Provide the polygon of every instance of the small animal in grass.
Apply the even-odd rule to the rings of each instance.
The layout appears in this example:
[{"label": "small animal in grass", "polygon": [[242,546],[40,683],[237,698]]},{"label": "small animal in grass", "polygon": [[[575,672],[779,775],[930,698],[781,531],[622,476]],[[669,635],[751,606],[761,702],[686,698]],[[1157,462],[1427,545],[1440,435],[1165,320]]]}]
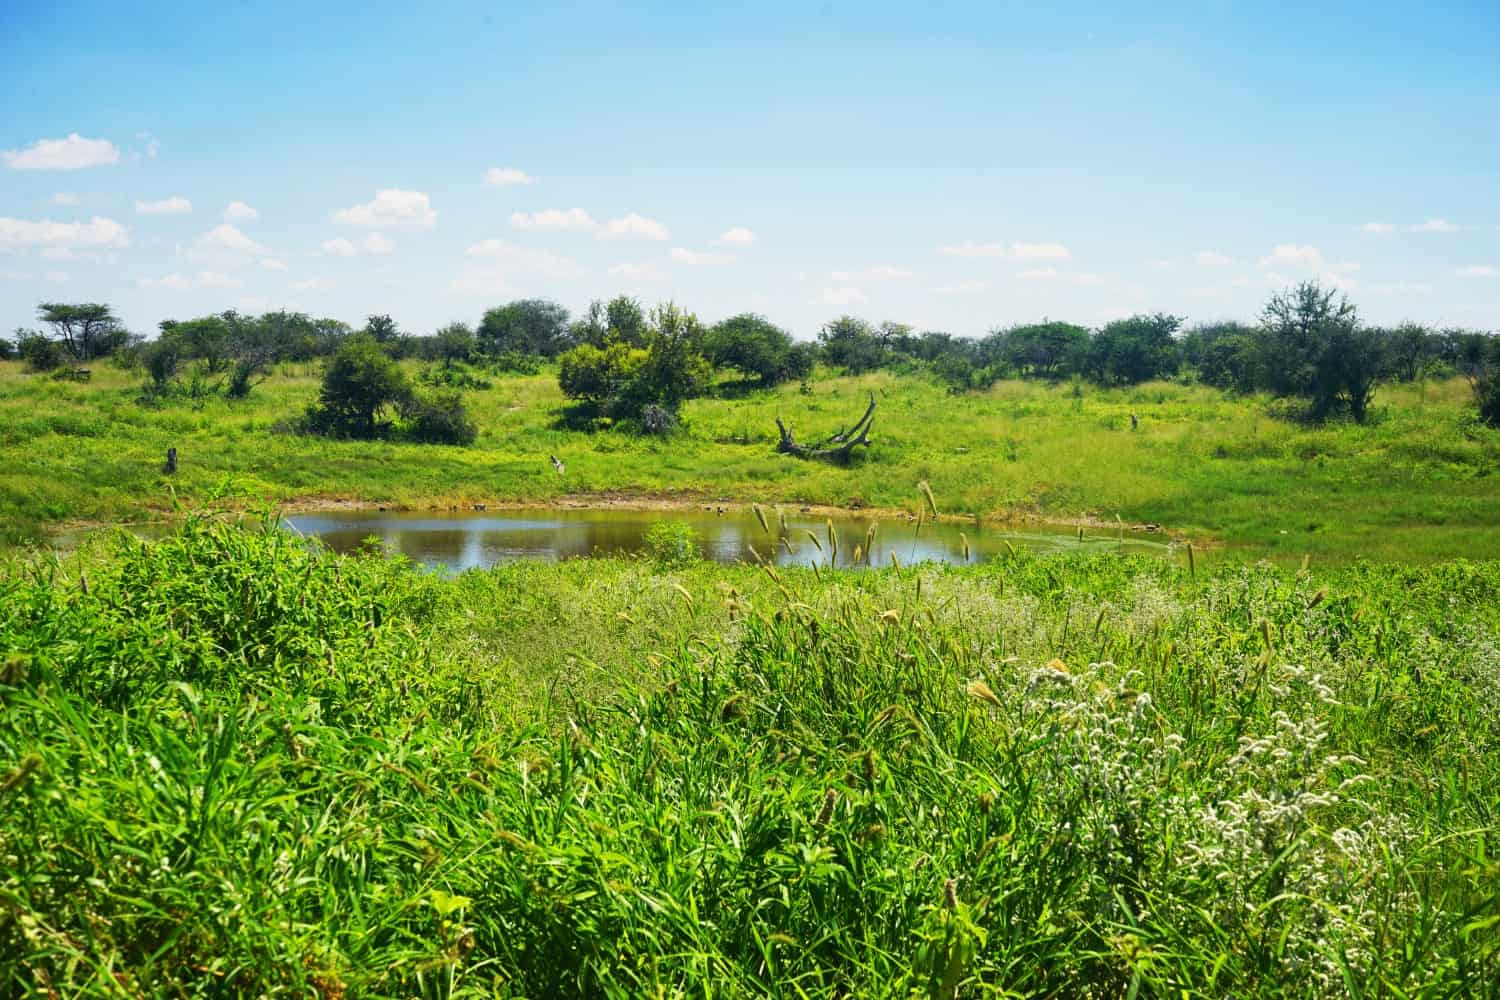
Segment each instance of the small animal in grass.
[{"label": "small animal in grass", "polygon": [[1133,412],[1130,414],[1131,428],[1133,431],[1138,429],[1139,421],[1138,415]]},{"label": "small animal in grass", "polygon": [[563,475],[565,471],[565,465],[559,458],[554,455],[549,455],[551,463],[558,474]]}]

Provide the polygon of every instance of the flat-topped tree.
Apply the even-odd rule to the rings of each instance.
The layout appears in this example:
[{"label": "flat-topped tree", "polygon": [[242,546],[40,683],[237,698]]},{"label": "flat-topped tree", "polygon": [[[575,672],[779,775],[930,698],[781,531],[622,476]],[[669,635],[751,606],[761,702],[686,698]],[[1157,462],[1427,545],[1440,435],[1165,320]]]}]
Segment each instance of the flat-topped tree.
[{"label": "flat-topped tree", "polygon": [[43,303],[38,306],[38,318],[50,327],[75,359],[83,361],[109,353],[119,346],[125,335],[122,325],[108,305],[95,303],[74,304],[56,303]]}]

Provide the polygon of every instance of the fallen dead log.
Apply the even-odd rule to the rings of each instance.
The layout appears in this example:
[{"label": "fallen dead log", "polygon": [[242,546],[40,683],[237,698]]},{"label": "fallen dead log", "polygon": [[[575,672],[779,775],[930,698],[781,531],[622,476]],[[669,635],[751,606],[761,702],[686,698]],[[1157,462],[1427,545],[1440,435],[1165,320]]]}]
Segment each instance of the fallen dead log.
[{"label": "fallen dead log", "polygon": [[798,444],[795,440],[791,429],[777,416],[776,422],[780,435],[777,451],[801,458],[828,461],[842,464],[849,460],[854,448],[861,446],[869,446],[869,434],[877,401],[872,392],[868,406],[863,415],[851,428],[840,430],[814,446]]}]

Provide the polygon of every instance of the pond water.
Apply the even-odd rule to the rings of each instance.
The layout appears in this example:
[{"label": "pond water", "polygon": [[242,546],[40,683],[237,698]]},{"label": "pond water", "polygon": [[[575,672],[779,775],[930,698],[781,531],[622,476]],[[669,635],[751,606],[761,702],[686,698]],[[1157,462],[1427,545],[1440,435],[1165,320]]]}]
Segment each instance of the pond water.
[{"label": "pond water", "polygon": [[[371,538],[418,563],[458,571],[519,559],[557,560],[582,557],[630,555],[644,550],[646,532],[659,522],[670,521],[692,527],[704,558],[723,563],[755,560],[751,546],[764,558],[774,551],[777,565],[829,563],[828,518],[785,509],[786,529],[784,537],[775,510],[764,508],[772,532],[763,529],[751,510],[703,510],[644,511],[613,508],[572,509],[498,509],[481,512],[410,512],[358,511],[294,514],[283,519],[293,530],[319,539],[338,552],[354,551]],[[889,566],[892,552],[903,565],[919,561],[956,563],[984,561],[1011,546],[1037,551],[1091,550],[1165,555],[1170,549],[1163,536],[1129,531],[1099,530],[1080,539],[1077,530],[1017,529],[1014,525],[947,522],[921,525],[901,518],[877,519],[870,564]],[[854,566],[855,547],[865,548],[871,518],[851,515],[834,518],[839,566]],[[814,532],[821,549],[807,535]]]}]

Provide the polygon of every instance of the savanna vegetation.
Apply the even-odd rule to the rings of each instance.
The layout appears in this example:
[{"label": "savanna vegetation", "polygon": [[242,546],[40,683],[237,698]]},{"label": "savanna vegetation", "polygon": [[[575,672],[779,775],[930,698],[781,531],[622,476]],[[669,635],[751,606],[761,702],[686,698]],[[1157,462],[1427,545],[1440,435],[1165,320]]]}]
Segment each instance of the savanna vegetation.
[{"label": "savanna vegetation", "polygon": [[[1368,328],[1337,295],[1308,284],[1271,298],[1259,324],[1185,328],[1176,316],[1142,315],[1090,330],[1058,321],[1003,329],[977,341],[841,316],[808,343],[749,313],[709,326],[671,303],[649,310],[627,297],[595,304],[574,321],[556,304],[527,299],[487,311],[476,329],[456,322],[427,337],[406,334],[387,316],[371,316],[361,329],[297,314],[221,315],[166,323],[151,342],[121,334],[115,321],[89,337],[22,332],[23,359],[0,362],[0,531],[8,543],[37,539],[58,523],[139,520],[167,507],[169,486],[182,498],[234,495],[250,501],[343,498],[400,505],[448,505],[601,493],[889,508],[909,506],[911,483],[928,480],[956,514],[1157,523],[1220,550],[1261,556],[1410,559],[1500,555],[1500,430],[1500,339],[1479,332]],[[869,449],[843,465],[777,455],[778,417],[805,442],[850,425],[873,395],[879,405]],[[79,309],[98,320],[100,307],[48,305],[42,315]],[[164,474],[162,456],[174,446],[181,457],[176,471]],[[53,378],[36,356],[49,351],[60,359]]]},{"label": "savanna vegetation", "polygon": [[1071,996],[1440,997],[1492,995],[1500,978],[1500,604],[1500,564],[1190,567],[1151,559],[1013,554],[981,567],[819,571],[702,566],[664,531],[653,560],[512,564],[445,580],[381,555],[337,557],[277,529],[193,514],[161,542],[102,538],[75,555],[5,564],[0,582],[0,979],[12,996]]},{"label": "savanna vegetation", "polygon": [[[675,304],[597,303],[575,320],[553,303],[524,299],[420,337],[377,315],[358,328],[287,312],[166,322],[149,342],[126,333],[105,306],[48,304],[0,362],[0,525],[13,544],[70,521],[129,521],[171,505],[179,512],[160,541],[100,531],[67,555],[10,546],[0,558],[0,991],[21,996],[619,997],[728,996],[1450,997],[1495,995],[1500,964],[1500,515],[1497,347],[1480,332],[1368,328],[1344,299],[1309,284],[1271,298],[1257,324],[1186,328],[1174,315],[1140,315],[1093,330],[1049,320],[971,340],[841,316],[808,343],[749,313],[709,326]],[[982,566],[845,569],[705,565],[686,527],[663,520],[638,559],[513,564],[443,578],[379,550],[343,557],[233,510],[313,497],[439,506],[584,493],[706,498],[1160,523],[1196,539],[1183,560],[1010,552]],[[812,440],[852,420],[874,400],[871,446],[839,464],[776,453],[778,419]],[[781,520],[761,517],[771,548]]]}]

